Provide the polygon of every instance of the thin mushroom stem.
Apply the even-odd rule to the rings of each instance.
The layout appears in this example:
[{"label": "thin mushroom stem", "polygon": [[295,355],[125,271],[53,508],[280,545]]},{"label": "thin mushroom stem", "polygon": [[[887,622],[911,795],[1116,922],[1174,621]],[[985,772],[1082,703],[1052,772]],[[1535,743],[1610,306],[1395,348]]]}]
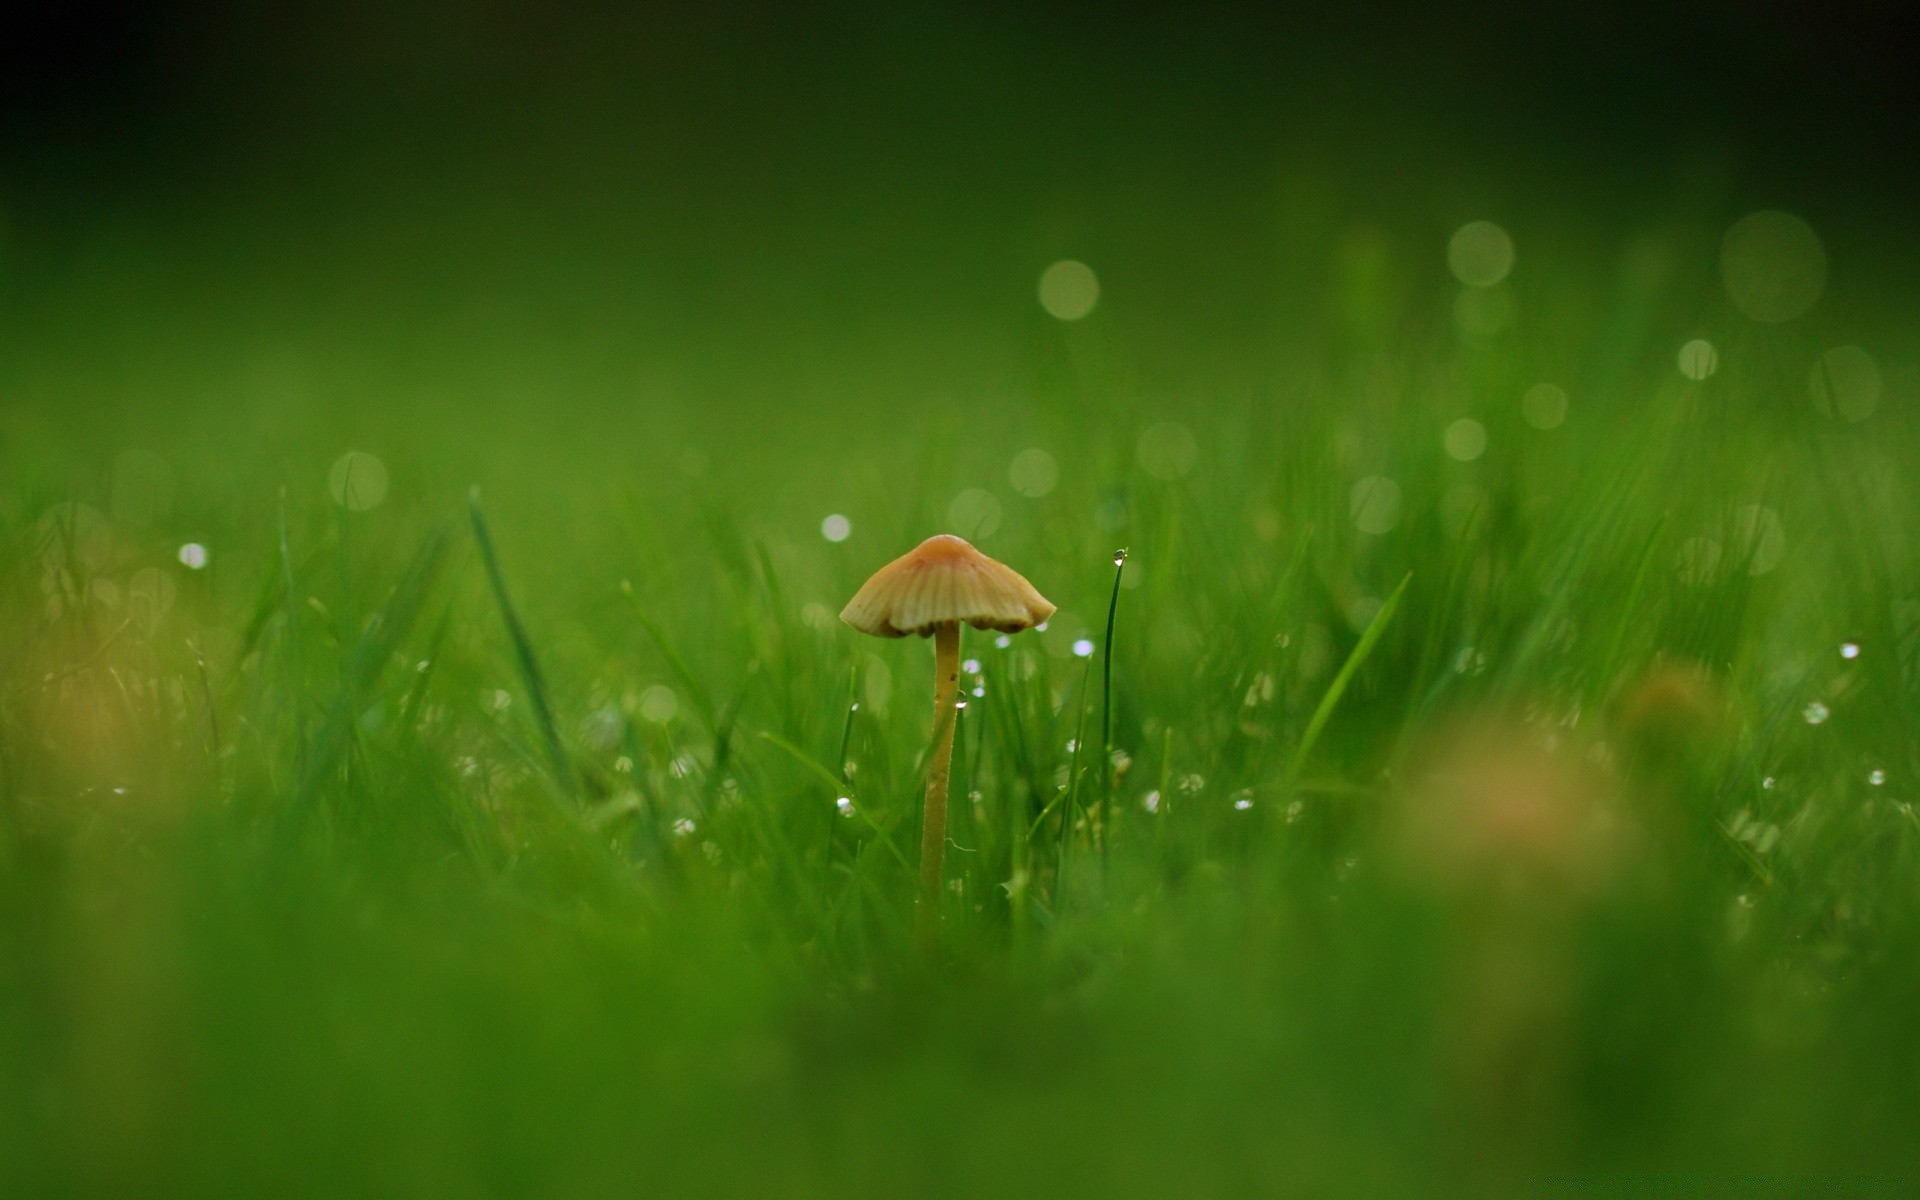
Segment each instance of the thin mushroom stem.
[{"label": "thin mushroom stem", "polygon": [[921,844],[921,892],[917,926],[922,945],[930,945],[937,931],[943,881],[950,766],[957,712],[956,699],[959,664],[960,624],[954,620],[938,624],[934,631],[936,676],[933,729],[934,740],[929,765]]}]

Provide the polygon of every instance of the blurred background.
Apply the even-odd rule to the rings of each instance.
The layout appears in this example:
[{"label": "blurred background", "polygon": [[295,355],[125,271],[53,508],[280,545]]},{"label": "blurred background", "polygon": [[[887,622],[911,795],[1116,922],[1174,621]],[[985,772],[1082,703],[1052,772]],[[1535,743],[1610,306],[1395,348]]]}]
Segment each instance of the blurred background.
[{"label": "blurred background", "polygon": [[[1466,220],[1496,219],[1521,246],[1516,286],[1535,285],[1544,322],[1585,323],[1619,298],[1625,276],[1652,276],[1673,325],[1713,309],[1713,246],[1731,219],[1759,207],[1805,216],[1840,267],[1827,315],[1905,316],[1913,301],[1916,116],[1908,44],[1875,0],[1836,3],[1240,5],[1210,2],[1123,16],[1101,5],[400,3],[30,3],[10,7],[0,42],[0,383],[9,439],[29,438],[44,420],[134,438],[192,430],[213,449],[292,455],[308,435],[376,447],[433,437],[454,422],[515,422],[520,436],[596,460],[624,460],[714,405],[755,418],[730,432],[752,445],[815,425],[827,405],[840,425],[954,421],[956,405],[1005,412],[1089,357],[1131,392],[1281,397],[1288,382],[1429,322],[1422,300],[1451,288],[1440,246]],[[1041,268],[1066,257],[1094,264],[1103,288],[1102,333],[1072,344],[1032,301]]]}]

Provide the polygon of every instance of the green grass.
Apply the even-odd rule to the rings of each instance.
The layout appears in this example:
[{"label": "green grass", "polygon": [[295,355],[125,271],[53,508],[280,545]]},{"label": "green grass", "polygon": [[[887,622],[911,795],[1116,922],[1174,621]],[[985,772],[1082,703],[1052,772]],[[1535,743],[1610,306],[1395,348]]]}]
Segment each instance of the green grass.
[{"label": "green grass", "polygon": [[[1130,307],[1124,253],[1086,323],[1051,323],[1024,290],[1046,260],[1010,262],[999,332],[954,335],[986,365],[913,386],[898,363],[945,361],[921,342],[807,353],[786,342],[672,393],[620,365],[618,330],[454,336],[406,358],[380,330],[419,297],[347,316],[255,282],[268,326],[314,319],[349,349],[335,358],[211,319],[245,306],[212,283],[168,309],[141,276],[58,303],[16,280],[0,468],[0,1177],[10,1195],[1367,1195],[1715,1186],[1890,1194],[1920,1179],[1911,1115],[1920,1108],[1920,662],[1911,370],[1896,313],[1759,327],[1726,310],[1712,278],[1712,237],[1665,232],[1676,274],[1638,290],[1524,235],[1511,329],[1456,335],[1442,235],[1409,223],[1372,250],[1306,229],[1288,253],[1326,252],[1324,286],[1283,312],[1288,333],[1208,359]],[[1000,509],[981,547],[1027,574],[1062,610],[1043,633],[967,636],[943,933],[929,956],[913,940],[917,832],[933,669],[927,644],[863,639],[833,618],[869,571],[950,522],[949,505],[977,487]],[[1889,393],[1863,424],[1828,419],[1807,400],[1807,367],[1822,346],[1853,340],[1883,355]],[[328,500],[327,466],[352,447],[385,460],[392,491],[364,512]],[[1010,485],[1009,462],[1032,446],[1056,456],[1059,485],[1035,498]],[[1529,426],[1520,397],[1543,379],[1573,395],[1564,426]],[[1399,488],[1397,515],[1356,528],[1354,487],[1380,475]],[[1720,345],[1721,371],[1697,383],[1673,369],[1677,345],[1702,333]],[[1456,462],[1442,435],[1461,416],[1485,427],[1485,454]],[[718,333],[676,351],[681,368],[747,352]],[[204,571],[176,560],[185,541],[209,547]],[[818,526],[837,511],[853,536],[830,544]]]}]

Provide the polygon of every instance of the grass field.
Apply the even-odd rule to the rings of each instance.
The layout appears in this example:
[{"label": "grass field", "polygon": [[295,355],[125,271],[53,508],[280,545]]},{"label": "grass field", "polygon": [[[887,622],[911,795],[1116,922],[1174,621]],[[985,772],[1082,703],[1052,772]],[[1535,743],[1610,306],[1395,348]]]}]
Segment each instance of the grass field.
[{"label": "grass field", "polygon": [[[516,227],[489,207],[328,223],[196,208],[144,222],[21,202],[0,265],[0,1184],[5,1196],[1908,1194],[1920,1179],[1920,593],[1916,339],[1897,226],[1738,219],[1767,205],[1730,187],[1649,193],[1647,214],[1405,195],[1362,219],[1310,173],[1194,226],[1213,199],[1124,180],[1108,220],[1005,237],[1000,206],[925,238],[899,195],[704,260],[588,229]],[[936,531],[967,535],[1060,606],[1044,631],[966,635],[944,908],[934,946],[916,946],[913,907],[933,668],[927,642],[860,637],[837,614],[868,573]],[[691,208],[666,215],[681,248],[747,227]]]}]

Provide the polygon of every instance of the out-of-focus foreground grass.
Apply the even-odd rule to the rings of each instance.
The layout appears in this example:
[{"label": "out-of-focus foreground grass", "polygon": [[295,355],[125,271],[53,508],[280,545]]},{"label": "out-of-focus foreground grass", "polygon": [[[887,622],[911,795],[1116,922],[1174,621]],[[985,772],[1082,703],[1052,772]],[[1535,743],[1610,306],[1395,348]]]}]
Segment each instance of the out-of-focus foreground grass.
[{"label": "out-of-focus foreground grass", "polygon": [[[1242,297],[1204,230],[1118,227],[1010,247],[949,229],[923,295],[849,281],[832,262],[854,231],[820,234],[821,258],[720,281],[580,237],[543,240],[486,211],[303,247],[283,228],[94,227],[68,242],[15,222],[7,264],[0,445],[0,1190],[9,1195],[1308,1195],[1795,1180],[1822,1193],[1916,1177],[1912,1116],[1920,1099],[1920,741],[1912,299],[1862,286],[1879,242],[1768,218],[1722,246],[1736,202],[1624,229],[1607,217],[1434,209],[1357,222],[1313,186],[1285,187],[1265,228],[1276,290]],[[835,614],[871,569],[937,530],[969,534],[1061,605],[1042,633],[968,636],[944,934],[930,957],[913,947],[911,897],[931,679],[928,647],[859,638]],[[484,520],[537,673],[524,664],[474,538]],[[1044,267],[1078,254],[1099,274],[1097,301],[1070,267],[1034,302]],[[1104,629],[1117,548],[1129,549],[1111,646]],[[972,317],[928,339],[916,307]],[[1111,747],[1099,680],[1112,654]]]}]

